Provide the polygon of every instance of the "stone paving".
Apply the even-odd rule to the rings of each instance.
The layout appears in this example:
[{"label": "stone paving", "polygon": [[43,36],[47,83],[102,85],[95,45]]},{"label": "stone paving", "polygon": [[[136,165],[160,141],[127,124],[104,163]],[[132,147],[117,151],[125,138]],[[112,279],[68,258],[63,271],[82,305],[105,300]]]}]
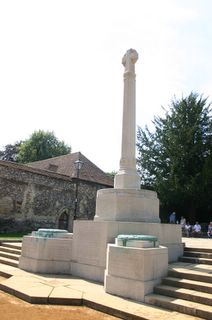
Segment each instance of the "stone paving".
[{"label": "stone paving", "polygon": [[212,249],[212,238],[201,238],[183,237],[182,240],[182,242],[184,242],[186,247],[203,248],[208,248]]},{"label": "stone paving", "polygon": [[[184,320],[201,319],[196,317],[191,316],[172,311],[166,310],[141,303],[129,300],[105,293],[102,284],[70,276],[58,275],[43,275],[30,273],[11,266],[0,264],[0,274],[9,278],[0,283],[0,289],[11,294],[31,303],[67,305],[84,305],[103,312],[125,319],[145,319],[150,320],[161,319]],[[183,238],[183,242],[185,242],[186,246],[203,247],[207,247],[212,248],[212,239]]]}]

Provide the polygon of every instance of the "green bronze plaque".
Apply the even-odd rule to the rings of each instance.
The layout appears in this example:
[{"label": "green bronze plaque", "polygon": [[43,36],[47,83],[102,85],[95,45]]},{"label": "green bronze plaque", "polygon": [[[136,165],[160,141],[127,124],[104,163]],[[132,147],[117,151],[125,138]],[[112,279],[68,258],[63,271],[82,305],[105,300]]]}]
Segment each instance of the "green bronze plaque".
[{"label": "green bronze plaque", "polygon": [[117,238],[118,240],[122,240],[123,244],[123,246],[126,246],[127,242],[130,241],[149,241],[154,243],[154,248],[155,246],[155,245],[158,240],[158,238],[154,236],[150,235],[125,235],[121,234],[123,235],[118,235]]}]

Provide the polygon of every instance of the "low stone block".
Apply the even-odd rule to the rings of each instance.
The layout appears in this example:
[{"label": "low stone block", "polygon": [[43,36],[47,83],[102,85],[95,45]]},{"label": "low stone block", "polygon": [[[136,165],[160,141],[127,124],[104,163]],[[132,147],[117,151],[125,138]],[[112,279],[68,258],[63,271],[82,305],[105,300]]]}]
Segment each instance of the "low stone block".
[{"label": "low stone block", "polygon": [[22,246],[22,250],[20,259],[19,264],[19,268],[29,271],[41,273],[55,273],[70,274],[72,249],[72,239],[64,238],[46,238],[30,236],[25,236],[23,240]]},{"label": "low stone block", "polygon": [[123,247],[110,244],[109,243],[107,251],[107,267],[105,273],[105,282],[104,284],[106,292],[133,299],[140,301],[144,301],[144,296],[152,292],[154,285],[160,283],[162,277],[166,276],[168,269],[168,249],[165,247],[145,248]]},{"label": "low stone block", "polygon": [[143,282],[143,281],[134,280],[110,275],[109,274],[105,274],[105,283],[104,287],[106,292],[111,294],[116,295],[134,300],[143,302],[144,300],[145,295],[146,295],[152,292],[155,285],[159,283],[157,280],[147,281]]},{"label": "low stone block", "polygon": [[147,281],[155,279],[166,275],[168,268],[168,252],[167,248],[163,247],[155,248],[144,248],[120,247],[115,245],[109,244],[107,254],[107,270],[109,275],[132,279],[141,281]]},{"label": "low stone block", "polygon": [[37,273],[50,274],[71,274],[71,263],[68,261],[60,261],[44,260],[34,259],[27,257],[21,257],[19,264],[19,268],[28,271]]}]

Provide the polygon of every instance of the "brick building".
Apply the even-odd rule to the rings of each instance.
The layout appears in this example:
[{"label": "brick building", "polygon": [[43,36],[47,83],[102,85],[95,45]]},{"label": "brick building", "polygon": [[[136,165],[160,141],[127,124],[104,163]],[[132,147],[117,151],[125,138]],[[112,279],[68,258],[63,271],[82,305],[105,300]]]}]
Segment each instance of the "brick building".
[{"label": "brick building", "polygon": [[[7,161],[0,161],[0,232],[17,231],[28,231],[35,230],[39,228],[60,228],[72,231],[74,215],[78,219],[93,219],[95,213],[96,191],[103,188],[113,187],[113,180],[83,155],[79,152],[66,155],[35,162],[25,165]],[[77,171],[75,167],[75,163],[79,159],[83,164],[81,170]],[[78,201],[76,206],[76,196]]]}]

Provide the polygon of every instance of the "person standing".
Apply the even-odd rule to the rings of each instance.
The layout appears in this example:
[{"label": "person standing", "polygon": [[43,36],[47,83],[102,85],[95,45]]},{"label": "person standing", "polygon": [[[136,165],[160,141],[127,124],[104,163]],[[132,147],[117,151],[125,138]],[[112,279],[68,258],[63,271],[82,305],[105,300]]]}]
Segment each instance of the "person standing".
[{"label": "person standing", "polygon": [[182,230],[182,234],[184,234],[186,222],[186,219],[182,216],[181,215],[180,223]]},{"label": "person standing", "polygon": [[169,223],[171,223],[175,224],[176,222],[176,213],[174,212],[172,212],[169,217]]},{"label": "person standing", "polygon": [[189,222],[186,222],[184,229],[184,234],[185,232],[186,237],[190,237],[191,230],[191,226]]}]

